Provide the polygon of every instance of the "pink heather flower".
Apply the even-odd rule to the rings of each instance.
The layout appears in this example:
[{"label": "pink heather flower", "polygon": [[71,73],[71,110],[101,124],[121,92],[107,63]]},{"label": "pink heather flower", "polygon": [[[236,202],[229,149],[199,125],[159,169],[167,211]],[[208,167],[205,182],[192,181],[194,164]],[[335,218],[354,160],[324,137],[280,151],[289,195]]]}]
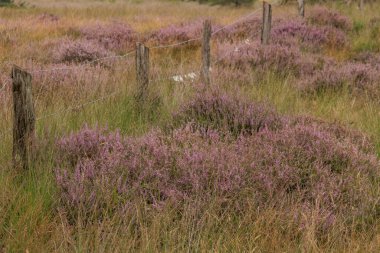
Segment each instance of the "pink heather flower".
[{"label": "pink heather flower", "polygon": [[[172,25],[165,27],[153,32],[148,36],[146,40],[150,43],[156,45],[163,45],[172,43],[181,42],[193,39],[199,38],[202,36],[203,26],[203,20],[197,20],[197,21]],[[220,26],[213,24],[212,29],[215,32]],[[189,45],[200,44],[200,40],[198,41],[194,41],[189,43]]]},{"label": "pink heather flower", "polygon": [[119,22],[113,22],[108,24],[101,24],[99,23],[86,26],[80,28],[80,33],[83,38],[94,43],[102,46],[108,50],[113,50],[120,51],[124,49],[129,49],[134,48],[138,36],[136,32],[127,24]]},{"label": "pink heather flower", "polygon": [[343,30],[351,30],[353,26],[353,22],[348,18],[350,17],[344,16],[333,10],[326,8],[328,7],[317,6],[315,7],[314,7],[309,10],[309,14],[307,16],[307,21],[313,24],[330,26]]},{"label": "pink heather flower", "polygon": [[217,64],[225,68],[231,68],[241,72],[245,72],[251,70],[260,71],[273,71],[280,74],[285,74],[292,73],[296,75],[300,75],[313,72],[317,66],[317,60],[302,54],[298,48],[277,44],[273,44],[263,47],[258,42],[248,44],[244,43],[240,44],[224,44],[219,46],[217,54],[216,53]]},{"label": "pink heather flower", "polygon": [[[340,126],[304,117],[277,117],[284,123],[276,128],[265,127],[250,134],[231,136],[226,128],[203,129],[204,122],[208,122],[212,125],[219,121],[219,107],[227,119],[235,117],[232,113],[238,113],[243,122],[259,122],[262,111],[255,109],[257,105],[241,104],[236,112],[234,104],[238,102],[221,94],[214,102],[199,103],[194,109],[202,108],[205,117],[200,121],[199,113],[195,113],[192,123],[165,133],[160,130],[153,130],[140,137],[123,138],[118,132],[110,133],[99,128],[91,129],[87,127],[58,141],[56,177],[60,196],[60,205],[66,212],[70,220],[75,220],[79,212],[83,221],[102,218],[111,210],[123,215],[127,207],[133,205],[134,201],[145,201],[148,206],[160,210],[167,204],[174,205],[181,210],[187,202],[186,208],[198,208],[192,201],[202,205],[210,202],[219,203],[222,209],[238,214],[244,212],[248,206],[257,206],[259,211],[273,205],[277,206],[284,219],[291,219],[299,225],[301,229],[305,225],[302,214],[315,212],[317,230],[329,231],[331,225],[339,220],[347,222],[364,217],[373,217],[372,208],[379,204],[371,186],[379,181],[380,162],[376,155],[373,145],[363,135]],[[213,101],[210,97],[204,101]]]},{"label": "pink heather flower", "polygon": [[276,43],[285,44],[294,44],[294,42],[298,42],[302,45],[309,48],[320,47],[328,45],[333,46],[341,47],[347,45],[348,40],[346,34],[342,31],[332,26],[318,26],[307,24],[304,20],[298,19],[293,20],[285,20],[279,23],[273,27],[272,32],[272,41]]},{"label": "pink heather flower", "polygon": [[114,54],[105,49],[103,46],[87,40],[77,40],[73,41],[66,38],[58,41],[53,53],[53,58],[55,61],[60,63],[65,62],[73,62],[77,63],[82,62],[87,62],[106,57],[115,55]]}]

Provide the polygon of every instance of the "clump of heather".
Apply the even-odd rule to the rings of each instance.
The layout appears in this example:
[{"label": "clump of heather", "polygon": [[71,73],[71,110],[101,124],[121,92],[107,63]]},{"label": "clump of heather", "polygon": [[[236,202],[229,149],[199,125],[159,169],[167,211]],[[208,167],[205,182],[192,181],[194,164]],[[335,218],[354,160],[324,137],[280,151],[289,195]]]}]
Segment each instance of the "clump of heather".
[{"label": "clump of heather", "polygon": [[374,67],[370,64],[348,62],[338,65],[333,65],[327,64],[323,69],[318,71],[312,76],[305,76],[303,81],[302,79],[299,86],[304,90],[317,92],[329,89],[336,90],[346,86],[352,91],[362,93],[368,93],[369,95],[377,97],[379,95],[378,88],[379,90],[380,73],[378,68]]},{"label": "clump of heather", "polygon": [[[202,34],[203,28],[203,20],[199,20],[189,23],[183,23],[175,25],[171,25],[167,27],[165,27],[153,32],[147,37],[147,41],[152,43],[156,45],[162,45],[172,43],[181,42],[194,39],[200,38]],[[200,41],[193,41],[189,45],[200,44]],[[213,25],[212,30],[215,31],[220,27],[216,25]]]},{"label": "clump of heather", "polygon": [[353,26],[353,24],[349,17],[342,15],[339,13],[333,10],[320,6],[316,6],[318,7],[311,8],[308,15],[307,16],[307,21],[313,24],[319,25],[332,26],[339,29],[344,30],[351,30]]},{"label": "clump of heather", "polygon": [[346,34],[342,31],[334,27],[330,26],[319,26],[311,25],[307,24],[304,20],[298,19],[280,22],[272,28],[272,41],[275,43],[285,44],[289,44],[294,43],[294,40],[309,48],[327,46],[336,46],[341,47],[347,45],[348,40]]},{"label": "clump of heather", "polygon": [[116,192],[114,187],[118,179],[118,168],[121,168],[124,160],[125,147],[124,146],[124,140],[118,132],[107,135],[104,134],[104,130],[100,129],[90,129],[85,126],[78,134],[74,134],[62,139],[58,143],[58,147],[60,155],[58,158],[60,168],[56,170],[56,176],[57,182],[61,190],[61,195],[62,205],[73,214],[84,212],[84,216],[89,216],[94,210],[99,209],[108,205],[112,208],[119,203],[110,203],[117,200],[122,196],[118,196],[114,201],[113,196]]},{"label": "clump of heather", "polygon": [[176,126],[183,126],[193,122],[196,126],[207,131],[209,129],[219,130],[221,132],[225,131],[238,136],[242,134],[254,134],[267,128],[272,130],[280,127],[283,123],[281,117],[271,108],[265,104],[255,103],[250,103],[240,97],[227,94],[222,92],[218,89],[214,88],[215,89],[198,91],[190,101],[182,105],[178,112],[175,113],[173,121]]},{"label": "clump of heather", "polygon": [[59,63],[72,62],[76,63],[87,62],[106,57],[115,55],[106,49],[102,46],[98,44],[91,41],[85,40],[76,40],[74,41],[66,38],[59,41],[56,45],[53,52],[53,58],[55,62]]},{"label": "clump of heather", "polygon": [[353,60],[356,62],[364,63],[365,64],[369,64],[374,67],[380,68],[380,54],[371,52],[360,52],[352,57],[352,61]]},{"label": "clump of heather", "polygon": [[138,37],[136,32],[127,24],[119,22],[113,22],[109,24],[95,24],[87,26],[80,28],[80,32],[83,38],[90,41],[94,42],[97,44],[101,45],[105,48],[109,50],[121,50],[126,48],[130,48],[134,47]]},{"label": "clump of heather", "polygon": [[196,202],[194,209],[213,200],[224,211],[239,215],[250,206],[257,206],[259,210],[276,206],[284,221],[297,224],[302,228],[310,212],[318,213],[316,228],[325,234],[337,222],[351,229],[355,221],[376,219],[373,208],[378,208],[377,197],[371,189],[379,178],[380,164],[367,138],[340,128],[312,120],[296,118],[290,120],[282,127],[274,130],[265,128],[251,135],[242,135],[238,138],[230,138],[220,130],[207,130],[190,125],[165,133],[159,130],[154,130],[141,137],[124,138],[117,132],[108,134],[105,130],[84,128],[80,132],[61,139],[58,143],[58,166],[55,172],[60,194],[60,204],[74,223],[78,214],[83,215],[82,219],[101,219],[105,214],[122,213],[136,203],[143,201],[154,210],[159,210],[166,205],[174,205],[180,210],[184,203]]},{"label": "clump of heather", "polygon": [[277,44],[274,44],[263,46],[256,42],[249,43],[244,43],[236,45],[230,44],[223,44],[219,46],[216,56],[217,64],[222,67],[235,69],[241,71],[248,71],[252,70],[259,71],[273,71],[280,74],[285,74],[292,73],[298,76],[310,73],[314,71],[318,64],[317,60],[301,53],[299,49],[300,48]]},{"label": "clump of heather", "polygon": [[216,34],[217,39],[221,41],[225,41],[226,40],[231,42],[237,40],[244,40],[248,39],[259,38],[261,32],[261,28],[262,24],[261,18],[255,17],[248,19],[226,27],[222,30]]},{"label": "clump of heather", "polygon": [[[252,176],[259,193],[255,196],[264,200],[268,198],[273,199],[280,205],[294,204],[293,208],[300,208],[300,213],[307,215],[310,210],[322,211],[324,214],[316,225],[317,229],[328,230],[336,222],[352,222],[357,219],[371,216],[372,205],[377,205],[374,196],[371,192],[371,188],[379,177],[379,161],[374,153],[367,153],[348,136],[336,136],[334,132],[320,127],[318,124],[307,124],[299,123],[283,128],[279,131],[261,132],[253,138],[243,139],[245,145],[249,147],[245,156],[254,156],[255,158],[250,160]],[[370,194],[363,198],[363,192]],[[360,174],[359,178],[355,177]]]}]

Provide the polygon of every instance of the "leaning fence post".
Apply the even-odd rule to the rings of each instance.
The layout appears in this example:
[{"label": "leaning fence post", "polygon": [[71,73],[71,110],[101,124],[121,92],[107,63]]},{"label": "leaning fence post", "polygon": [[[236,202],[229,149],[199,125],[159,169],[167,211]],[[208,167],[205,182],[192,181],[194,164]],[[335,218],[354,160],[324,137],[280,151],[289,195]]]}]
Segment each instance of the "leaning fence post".
[{"label": "leaning fence post", "polygon": [[304,0],[298,0],[298,5],[299,15],[302,17],[306,16],[305,15],[305,13]]},{"label": "leaning fence post", "polygon": [[20,163],[25,170],[29,168],[30,159],[33,157],[35,136],[35,116],[31,83],[32,79],[31,75],[17,66],[13,66],[11,74],[12,81],[13,101],[14,116],[13,137],[13,163],[16,168]]},{"label": "leaning fence post", "polygon": [[136,46],[136,71],[137,85],[137,89],[136,98],[137,102],[141,104],[146,98],[147,97],[149,82],[149,48],[145,46],[145,45],[141,43],[137,43]]},{"label": "leaning fence post", "polygon": [[262,26],[261,43],[265,45],[266,45],[269,43],[271,27],[272,12],[271,5],[268,3],[264,1],[263,4],[263,22]]},{"label": "leaning fence post", "polygon": [[210,67],[211,63],[210,46],[211,34],[212,32],[211,21],[208,19],[204,21],[203,28],[202,52],[202,60],[201,75],[201,79],[205,84],[209,85],[210,83]]}]

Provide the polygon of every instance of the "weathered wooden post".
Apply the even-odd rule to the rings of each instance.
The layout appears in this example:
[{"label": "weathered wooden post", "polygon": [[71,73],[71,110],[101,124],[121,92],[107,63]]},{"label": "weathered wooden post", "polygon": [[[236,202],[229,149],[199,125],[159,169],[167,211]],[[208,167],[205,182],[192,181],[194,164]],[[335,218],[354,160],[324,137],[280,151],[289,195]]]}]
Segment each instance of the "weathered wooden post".
[{"label": "weathered wooden post", "polygon": [[13,83],[12,91],[13,91],[14,124],[13,129],[13,160],[14,168],[21,164],[24,169],[28,169],[29,167],[30,160],[34,155],[35,127],[35,115],[32,91],[32,85],[31,83],[32,79],[31,75],[17,66],[13,66],[11,76]]},{"label": "weathered wooden post", "polygon": [[137,43],[136,46],[136,68],[137,88],[136,99],[139,104],[143,103],[146,98],[147,98],[149,82],[149,48],[145,46],[145,45],[141,43]]},{"label": "weathered wooden post", "polygon": [[207,19],[207,20],[204,21],[203,28],[202,52],[202,58],[201,77],[201,81],[208,85],[210,84],[210,68],[211,64],[210,45],[211,36],[212,32],[211,21]]},{"label": "weathered wooden post", "polygon": [[364,9],[364,0],[359,0],[359,9],[362,10]]},{"label": "weathered wooden post", "polygon": [[270,35],[271,29],[272,11],[271,5],[268,3],[264,1],[263,4],[263,22],[262,26],[261,43],[262,44],[266,45],[269,44]]},{"label": "weathered wooden post", "polygon": [[298,5],[299,15],[302,17],[306,16],[305,15],[305,13],[304,0],[296,0],[298,1]]}]

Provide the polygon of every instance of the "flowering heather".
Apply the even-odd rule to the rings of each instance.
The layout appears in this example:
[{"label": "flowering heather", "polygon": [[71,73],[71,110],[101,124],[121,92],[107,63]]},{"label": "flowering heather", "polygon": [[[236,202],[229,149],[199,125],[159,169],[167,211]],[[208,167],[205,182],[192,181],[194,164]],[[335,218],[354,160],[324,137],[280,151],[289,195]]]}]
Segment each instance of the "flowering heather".
[{"label": "flowering heather", "polygon": [[368,52],[362,52],[353,56],[352,59],[353,60],[356,62],[364,63],[365,64],[369,64],[374,67],[376,67],[380,69],[380,54],[376,53]]},{"label": "flowering heather", "polygon": [[59,41],[55,47],[53,54],[53,58],[55,62],[59,63],[68,62],[76,62],[74,63],[87,62],[92,61],[96,59],[115,55],[107,50],[102,46],[98,44],[91,41],[85,40],[77,40],[73,41],[66,38]]},{"label": "flowering heather", "polygon": [[[61,157],[59,157],[60,166],[67,166],[73,170],[61,169],[56,170],[57,182],[61,189],[62,199],[65,206],[67,209],[83,207],[88,209],[89,213],[97,204],[102,205],[108,202],[107,198],[111,198],[114,190],[114,186],[116,182],[111,180],[118,180],[117,170],[121,165],[125,149],[122,137],[117,132],[109,135],[103,135],[102,130],[92,130],[85,127],[79,134],[70,136],[61,140],[58,144],[60,151]],[[77,211],[73,210],[70,212],[74,213]]]},{"label": "flowering heather", "polygon": [[221,41],[222,41],[226,40],[231,42],[237,40],[259,38],[261,32],[261,28],[262,24],[261,18],[255,17],[242,21],[230,26],[228,26],[216,34],[217,39]]},{"label": "flowering heather", "polygon": [[307,16],[307,21],[313,24],[319,25],[332,26],[339,29],[344,30],[350,30],[353,28],[353,24],[351,20],[347,17],[342,15],[335,11],[329,9],[325,7],[318,6],[318,7],[311,8],[308,15]]},{"label": "flowering heather", "polygon": [[86,26],[80,28],[80,32],[83,38],[90,41],[94,42],[104,47],[109,50],[116,50],[118,51],[127,48],[133,48],[137,40],[137,33],[127,24],[122,23],[118,22],[114,22],[109,24],[97,24]]},{"label": "flowering heather", "polygon": [[379,89],[380,73],[378,69],[369,64],[348,62],[340,65],[326,65],[323,69],[318,71],[312,76],[305,76],[303,80],[300,83],[301,89],[308,91],[322,91],[328,89],[332,89],[334,90],[339,89],[346,85],[351,90],[356,92],[367,93],[378,98],[379,93],[378,90]]},{"label": "flowering heather", "polygon": [[273,71],[282,74],[292,73],[296,75],[301,75],[314,72],[316,65],[316,59],[303,55],[297,47],[291,47],[284,45],[274,44],[263,46],[256,42],[251,43],[245,43],[236,45],[228,44],[223,44],[219,46],[216,57],[218,66],[232,68],[237,70],[246,71],[252,70],[259,71]]},{"label": "flowering heather", "polygon": [[276,43],[287,44],[289,40],[292,44],[294,39],[306,46],[311,47],[319,47],[327,45],[332,46],[337,46],[341,47],[346,45],[348,41],[346,34],[342,31],[334,27],[328,26],[322,26],[308,25],[305,21],[299,19],[291,20],[280,22],[272,28],[272,40]]},{"label": "flowering heather", "polygon": [[223,93],[217,89],[212,89],[211,91],[197,92],[195,96],[187,103],[181,106],[180,110],[174,114],[174,121],[176,125],[186,125],[189,123],[195,123],[196,126],[206,130],[211,129],[215,129],[221,131],[226,131],[234,135],[247,134],[252,134],[263,130],[267,128],[271,129],[275,129],[281,126],[283,122],[279,115],[271,108],[263,104],[257,103],[250,103],[241,98],[242,97],[233,96]]},{"label": "flowering heather", "polygon": [[[203,28],[203,20],[199,20],[194,22],[188,23],[183,23],[162,28],[150,34],[147,39],[149,43],[150,42],[156,45],[161,45],[185,41],[193,39],[200,38],[202,34]],[[213,25],[212,29],[213,31],[217,30],[220,26]],[[195,41],[191,43],[191,45],[200,43],[200,41]]]},{"label": "flowering heather", "polygon": [[87,219],[99,219],[106,213],[123,211],[138,201],[144,200],[146,204],[158,210],[168,204],[180,207],[185,201],[207,203],[212,200],[224,207],[226,212],[232,212],[237,215],[247,209],[247,205],[256,206],[263,210],[267,207],[275,205],[282,214],[284,220],[298,223],[302,229],[303,221],[299,218],[309,214],[310,209],[322,211],[317,228],[327,230],[336,222],[348,224],[356,219],[367,218],[374,218],[370,211],[378,205],[375,194],[371,189],[379,178],[379,161],[366,145],[358,144],[368,142],[366,138],[345,133],[350,131],[312,120],[295,118],[281,128],[274,130],[266,128],[252,135],[243,135],[236,139],[227,137],[220,131],[195,129],[189,125],[166,134],[159,130],[155,130],[141,137],[123,138],[118,132],[107,134],[104,130],[84,128],[80,132],[61,139],[58,143],[58,161],[59,166],[56,170],[56,178],[60,193],[60,204],[72,220],[80,213]]}]

